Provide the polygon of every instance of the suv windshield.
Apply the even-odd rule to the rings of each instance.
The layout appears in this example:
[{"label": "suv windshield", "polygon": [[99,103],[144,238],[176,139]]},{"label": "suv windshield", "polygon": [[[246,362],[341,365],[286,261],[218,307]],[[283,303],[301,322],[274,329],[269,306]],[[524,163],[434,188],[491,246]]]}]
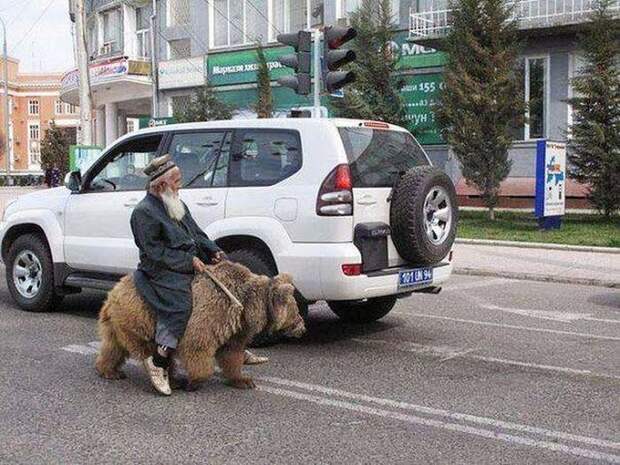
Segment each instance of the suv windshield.
[{"label": "suv windshield", "polygon": [[356,128],[348,127],[339,129],[347,155],[353,179],[353,187],[392,187],[398,174],[417,166],[428,165],[428,161],[424,152],[412,135],[407,132],[379,130],[368,128]]}]

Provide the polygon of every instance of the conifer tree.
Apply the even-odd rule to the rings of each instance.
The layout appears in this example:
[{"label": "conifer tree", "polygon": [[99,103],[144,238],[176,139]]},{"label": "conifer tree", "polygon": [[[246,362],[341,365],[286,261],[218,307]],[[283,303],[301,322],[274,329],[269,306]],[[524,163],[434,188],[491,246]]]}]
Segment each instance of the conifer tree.
[{"label": "conifer tree", "polygon": [[63,130],[57,126],[53,120],[45,133],[43,140],[41,142],[41,167],[43,170],[52,169],[55,165],[60,171],[63,177],[69,170],[69,159],[70,143],[69,139]]},{"label": "conifer tree", "polygon": [[261,42],[258,42],[256,51],[258,68],[257,73],[257,100],[255,108],[258,118],[271,118],[273,115],[273,99],[272,94],[270,73],[263,46]]},{"label": "conifer tree", "polygon": [[514,127],[523,124],[525,106],[523,94],[523,83],[519,70],[517,30],[516,22],[511,17],[511,10],[504,0],[457,0],[454,4],[451,28],[442,45],[448,56],[444,74],[445,85],[434,111],[444,138],[451,147],[458,159],[467,182],[478,189],[489,212],[489,217],[494,220],[494,209],[497,204],[500,184],[509,174],[512,162],[508,159],[508,150],[512,143]]},{"label": "conifer tree", "polygon": [[175,109],[174,117],[179,123],[221,120],[230,120],[234,115],[234,111],[233,107],[221,101],[212,87],[207,84],[195,90],[186,108],[182,109]]},{"label": "conifer tree", "polygon": [[578,71],[579,75],[573,81],[574,97],[570,101],[573,108],[573,123],[570,129],[571,136],[569,142],[569,172],[573,178],[588,185],[590,202],[600,211],[609,216],[620,207],[620,24],[609,11],[611,0],[599,0],[596,5],[586,32],[580,38],[580,44],[585,60],[585,65]]},{"label": "conifer tree", "polygon": [[402,126],[407,125],[405,107],[400,92],[404,84],[404,79],[396,74],[399,57],[393,53],[391,44],[393,32],[393,14],[391,8],[391,0],[362,0],[360,8],[351,14],[351,26],[357,30],[357,37],[350,43],[357,56],[356,61],[350,64],[350,69],[355,72],[356,81],[344,88],[344,98],[334,98],[330,99],[338,117],[379,120]]}]

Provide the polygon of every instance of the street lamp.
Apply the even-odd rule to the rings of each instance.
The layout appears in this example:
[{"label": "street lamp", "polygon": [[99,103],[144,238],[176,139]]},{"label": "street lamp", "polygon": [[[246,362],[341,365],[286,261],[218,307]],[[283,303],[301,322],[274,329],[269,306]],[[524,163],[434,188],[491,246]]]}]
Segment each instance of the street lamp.
[{"label": "street lamp", "polygon": [[4,98],[5,128],[5,139],[6,161],[6,184],[10,186],[10,151],[11,151],[9,134],[10,130],[9,113],[10,113],[9,104],[8,81],[8,64],[7,43],[6,28],[4,20],[0,17],[0,24],[2,25],[3,35],[3,63],[4,85]]}]

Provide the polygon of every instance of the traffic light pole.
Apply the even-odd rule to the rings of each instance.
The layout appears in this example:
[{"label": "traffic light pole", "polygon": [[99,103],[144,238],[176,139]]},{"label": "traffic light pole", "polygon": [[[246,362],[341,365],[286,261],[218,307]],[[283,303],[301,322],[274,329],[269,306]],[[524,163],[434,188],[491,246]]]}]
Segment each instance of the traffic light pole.
[{"label": "traffic light pole", "polygon": [[321,31],[317,29],[313,32],[314,38],[314,103],[313,118],[321,118],[320,97],[322,77],[321,66]]}]

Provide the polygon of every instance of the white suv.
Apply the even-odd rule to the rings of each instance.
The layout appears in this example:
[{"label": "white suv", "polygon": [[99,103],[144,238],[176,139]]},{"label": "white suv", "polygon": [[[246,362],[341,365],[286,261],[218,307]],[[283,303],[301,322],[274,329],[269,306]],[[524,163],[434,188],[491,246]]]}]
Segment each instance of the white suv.
[{"label": "white suv", "polygon": [[412,135],[402,128],[379,122],[330,119],[266,119],[195,123],[152,128],[128,134],[115,142],[82,176],[77,171],[67,176],[66,186],[25,195],[7,206],[0,227],[1,248],[10,293],[22,309],[33,311],[51,310],[64,296],[84,288],[109,289],[123,275],[135,269],[139,256],[130,229],[130,214],[145,193],[146,179],[143,169],[153,157],[169,152],[184,174],[184,187],[180,194],[200,226],[233,258],[257,272],[271,275],[282,271],[293,275],[303,312],[312,301],[325,300],[340,318],[361,323],[377,320],[390,312],[397,299],[415,292],[436,292],[451,273],[451,249],[455,234],[457,210],[454,186],[446,175],[434,167]]}]

